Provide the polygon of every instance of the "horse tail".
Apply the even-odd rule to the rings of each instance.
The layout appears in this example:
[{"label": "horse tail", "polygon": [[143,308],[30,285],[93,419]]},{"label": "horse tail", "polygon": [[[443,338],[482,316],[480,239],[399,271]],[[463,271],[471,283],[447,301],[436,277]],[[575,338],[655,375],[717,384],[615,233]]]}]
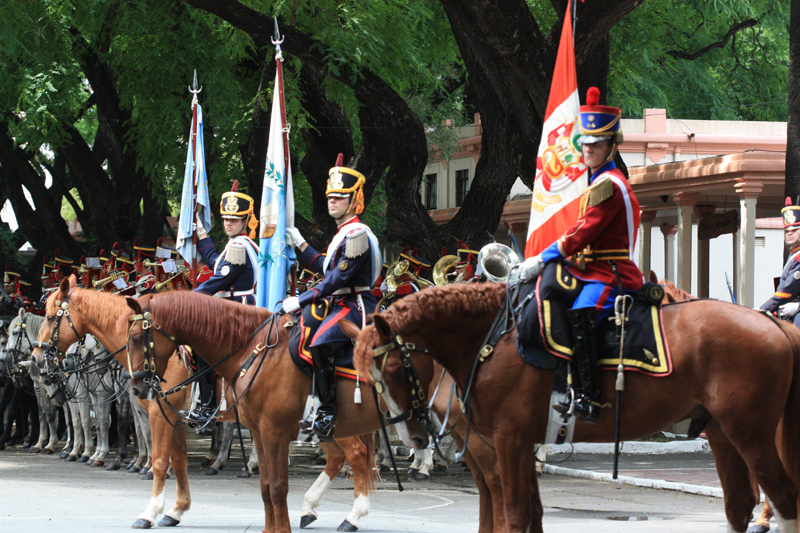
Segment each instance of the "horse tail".
[{"label": "horse tail", "polygon": [[798,414],[800,410],[800,330],[791,323],[780,323],[791,343],[794,357],[791,384],[779,430],[777,443],[780,456],[786,470],[796,486],[800,487],[800,462],[796,453],[800,447],[800,418]]},{"label": "horse tail", "polygon": [[366,448],[367,464],[368,473],[369,472],[373,473],[367,477],[366,486],[367,494],[370,494],[376,490],[375,482],[377,474],[377,465],[375,459],[375,453],[374,432],[370,432],[359,436],[359,437]]}]

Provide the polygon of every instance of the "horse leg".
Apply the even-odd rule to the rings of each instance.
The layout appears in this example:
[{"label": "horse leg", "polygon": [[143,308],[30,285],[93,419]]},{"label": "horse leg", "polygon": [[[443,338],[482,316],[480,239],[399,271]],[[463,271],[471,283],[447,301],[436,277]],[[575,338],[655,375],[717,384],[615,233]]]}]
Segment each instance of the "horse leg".
[{"label": "horse leg", "polygon": [[288,492],[288,460],[289,446],[292,436],[283,428],[269,424],[262,424],[260,437],[263,444],[264,459],[259,448],[259,464],[261,471],[262,496],[265,504],[267,530],[271,533],[291,533],[287,500]]},{"label": "horse leg", "polygon": [[69,404],[68,402],[63,406],[63,410],[65,417],[67,434],[66,435],[66,443],[59,455],[59,459],[66,459],[70,452],[74,444],[74,436],[73,421]]},{"label": "horse leg", "polygon": [[537,476],[542,474],[544,467],[546,463],[547,449],[547,444],[541,444],[535,453],[536,469]]},{"label": "horse leg", "polygon": [[532,521],[530,502],[533,484],[536,478],[531,476],[531,472],[534,468],[532,442],[530,436],[521,435],[516,431],[509,434],[497,434],[494,439],[497,457],[497,467],[501,481],[505,512],[506,523],[509,533],[523,533],[528,532]]},{"label": "horse leg", "polygon": [[78,462],[86,463],[94,452],[95,445],[92,433],[92,426],[91,411],[90,407],[87,403],[81,402],[79,405],[79,409],[81,413],[81,423],[84,436],[84,450],[78,461]]},{"label": "horse leg", "polygon": [[[747,530],[747,533],[765,533],[769,532],[770,528],[769,522],[773,515],[773,514],[768,501],[765,497],[761,514],[755,521],[753,525]],[[760,501],[760,489],[754,476],[751,475],[751,480],[756,498],[757,502]]]},{"label": "horse leg", "polygon": [[[164,491],[166,476],[170,461],[169,446],[172,439],[172,429],[168,424],[166,419],[158,412],[154,412],[150,418],[150,427],[152,434],[151,442],[153,446],[152,450],[153,458],[152,466],[153,480],[151,496],[148,506],[138,517],[131,527],[135,529],[148,529],[154,525],[157,516],[163,513],[165,506],[165,496]],[[151,410],[159,411],[158,407],[155,402],[151,402]]]},{"label": "horse leg", "polygon": [[46,446],[44,448],[45,453],[50,454],[55,454],[55,447],[58,441],[58,432],[59,408],[54,405],[48,400],[45,398],[46,405],[47,423],[49,431],[49,439]]},{"label": "horse leg", "polygon": [[338,474],[345,463],[346,459],[345,454],[338,442],[344,442],[348,439],[337,439],[333,441],[320,443],[322,449],[326,460],[326,466],[317,479],[304,495],[303,504],[301,510],[301,528],[305,528],[317,519],[318,515],[315,510],[318,506],[324,493]]},{"label": "horse leg", "polygon": [[31,453],[40,453],[43,449],[48,436],[48,428],[45,402],[49,403],[42,393],[38,381],[33,381],[34,392],[39,414],[39,438],[29,448]]},{"label": "horse leg", "polygon": [[209,451],[201,462],[201,468],[206,468],[210,466],[218,456],[220,451],[221,441],[223,429],[223,425],[220,423],[215,423],[212,428],[211,441],[211,446]]},{"label": "horse leg", "polygon": [[359,520],[368,514],[370,509],[369,494],[375,490],[373,467],[374,469],[374,442],[372,432],[358,437],[339,439],[339,445],[352,469],[354,482],[354,505],[350,513],[340,525],[336,531],[343,531],[352,532],[357,530]]},{"label": "horse leg", "polygon": [[224,422],[222,425],[222,432],[217,455],[215,461],[205,470],[205,475],[216,475],[219,471],[223,469],[226,462],[230,454],[233,438],[234,423]]},{"label": "horse leg", "polygon": [[[188,478],[188,455],[186,441],[186,433],[180,430],[168,427],[172,434],[172,438],[169,444],[169,452],[172,468],[175,475],[176,485],[176,498],[172,508],[166,513],[159,523],[159,526],[166,527],[178,525],[182,519],[184,513],[190,509],[191,505],[191,499]],[[172,423],[177,424],[180,420],[173,420]]]},{"label": "horse leg", "polygon": [[111,411],[110,398],[105,394],[98,397],[98,402],[95,407],[97,427],[97,447],[92,459],[92,466],[97,467],[101,467],[105,465],[105,460],[110,448],[109,443],[109,431],[111,419]]},{"label": "horse leg", "polygon": [[420,462],[416,472],[413,476],[416,481],[430,481],[430,471],[433,467],[433,449],[427,448],[428,449],[415,451],[415,458],[417,455],[420,459]]},{"label": "horse leg", "polygon": [[[142,403],[138,400],[132,403],[139,418],[141,433],[141,441],[139,445],[139,457],[135,465],[134,471],[145,475],[151,467],[153,450],[151,424],[148,407],[150,403],[146,404]],[[161,416],[160,411],[157,416]]]},{"label": "horse leg", "polygon": [[116,399],[117,423],[116,429],[117,433],[117,449],[116,456],[113,462],[106,467],[106,470],[118,470],[127,455],[127,445],[129,437],[131,418],[130,403],[129,399],[125,393],[121,391],[119,385],[115,382],[114,387]]},{"label": "horse leg", "polygon": [[[251,453],[248,461],[246,467],[248,475],[258,472],[258,459],[257,450],[253,439],[251,435]],[[290,453],[289,464],[291,466],[291,455]]]}]

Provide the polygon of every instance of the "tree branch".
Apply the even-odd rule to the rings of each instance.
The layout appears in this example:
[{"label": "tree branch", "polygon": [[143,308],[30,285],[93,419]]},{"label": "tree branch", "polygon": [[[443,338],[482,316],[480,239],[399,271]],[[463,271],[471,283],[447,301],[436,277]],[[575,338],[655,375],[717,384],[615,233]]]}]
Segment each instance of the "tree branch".
[{"label": "tree branch", "polygon": [[676,50],[667,51],[666,54],[674,58],[692,61],[697,59],[703,55],[715,49],[725,47],[730,39],[738,32],[744,29],[756,26],[759,22],[754,19],[749,19],[733,25],[732,25],[722,40],[713,43],[693,53]]}]

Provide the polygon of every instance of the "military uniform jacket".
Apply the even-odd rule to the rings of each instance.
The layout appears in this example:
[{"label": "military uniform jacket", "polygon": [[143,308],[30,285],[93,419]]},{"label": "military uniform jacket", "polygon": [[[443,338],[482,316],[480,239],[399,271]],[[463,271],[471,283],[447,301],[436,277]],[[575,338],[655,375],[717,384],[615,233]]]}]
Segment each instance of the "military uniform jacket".
[{"label": "military uniform jacket", "polygon": [[213,268],[214,273],[210,278],[198,286],[195,291],[251,305],[255,305],[254,289],[256,281],[256,267],[258,259],[258,246],[245,235],[240,235],[230,238],[225,248],[221,254],[217,254],[211,239],[207,237],[198,242],[198,250],[204,262]]},{"label": "military uniform jacket", "polygon": [[780,306],[800,299],[800,261],[797,260],[800,255],[800,245],[791,249],[791,254],[783,269],[778,286],[774,295],[761,306],[762,309],[772,312],[778,312]]},{"label": "military uniform jacket", "polygon": [[579,217],[575,225],[541,254],[544,262],[583,254],[577,259],[584,267],[568,266],[570,273],[582,281],[599,282],[617,288],[617,279],[607,259],[615,259],[622,287],[631,290],[639,290],[643,284],[643,275],[631,258],[632,251],[636,241],[640,216],[639,204],[627,180],[612,161],[602,166],[591,178],[590,186],[580,199]]},{"label": "military uniform jacket", "polygon": [[347,319],[362,327],[362,313],[359,309],[359,295],[364,307],[363,313],[373,313],[377,301],[371,291],[380,274],[382,263],[377,239],[368,227],[360,222],[357,216],[340,226],[336,235],[329,246],[327,255],[323,256],[310,246],[300,253],[299,261],[309,269],[323,275],[322,281],[299,296],[299,304],[304,308],[311,305],[318,309],[318,318],[324,317],[321,323],[312,334],[310,346],[314,346],[339,341],[350,342],[338,326],[338,320]]}]

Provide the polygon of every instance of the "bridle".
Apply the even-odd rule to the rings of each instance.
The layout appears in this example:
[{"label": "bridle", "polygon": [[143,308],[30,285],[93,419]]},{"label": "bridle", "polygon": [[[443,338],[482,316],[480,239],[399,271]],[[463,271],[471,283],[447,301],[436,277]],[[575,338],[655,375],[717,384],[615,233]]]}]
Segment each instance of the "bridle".
[{"label": "bridle", "polygon": [[9,375],[15,385],[19,387],[24,386],[25,381],[23,379],[24,373],[19,364],[21,361],[23,352],[22,348],[23,339],[27,342],[31,349],[36,346],[35,342],[31,340],[27,330],[27,323],[21,320],[18,324],[14,332],[17,336],[14,346],[6,351],[6,358],[9,363],[7,367]]},{"label": "bridle", "polygon": [[382,358],[379,373],[379,378],[375,381],[373,390],[377,407],[378,405],[378,394],[383,395],[388,393],[384,380],[384,375],[386,363],[389,353],[396,348],[400,354],[400,360],[411,388],[411,408],[394,417],[386,416],[392,413],[387,412],[384,416],[387,423],[391,425],[406,421],[413,418],[424,427],[427,433],[436,439],[437,432],[430,417],[430,411],[428,403],[425,398],[425,392],[421,384],[418,373],[411,358],[411,351],[431,355],[429,349],[418,347],[415,343],[403,342],[402,337],[391,331],[392,340],[388,343],[373,349],[373,358]]},{"label": "bridle", "polygon": [[[155,341],[153,333],[154,329],[163,335],[177,346],[179,344],[175,337],[153,322],[151,312],[147,310],[140,314],[135,314],[128,318],[130,325],[128,331],[127,341],[125,347],[127,355],[128,371],[132,379],[141,379],[147,385],[162,399],[166,399],[166,395],[182,391],[185,387],[176,387],[166,392],[161,389],[162,378],[156,373],[155,354]],[[143,343],[143,370],[134,372],[131,357],[131,351],[129,345],[134,325],[141,320],[144,338]]]}]

